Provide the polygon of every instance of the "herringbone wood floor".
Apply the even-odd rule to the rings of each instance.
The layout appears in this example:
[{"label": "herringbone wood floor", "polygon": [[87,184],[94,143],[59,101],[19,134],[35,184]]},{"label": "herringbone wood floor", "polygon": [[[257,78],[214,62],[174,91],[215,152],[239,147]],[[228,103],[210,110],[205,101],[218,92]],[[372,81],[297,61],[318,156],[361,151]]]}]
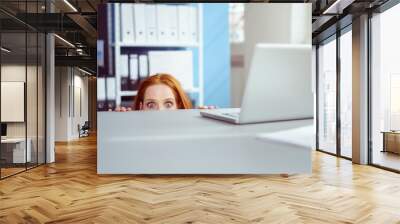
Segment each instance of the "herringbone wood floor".
[{"label": "herringbone wood floor", "polygon": [[40,167],[7,179],[0,181],[0,223],[174,223],[374,223],[400,223],[400,175],[375,168],[366,166],[353,165],[348,161],[317,152],[313,153],[313,175],[294,175],[287,178],[276,175],[252,176],[248,175],[194,176],[136,176],[132,175],[100,176],[96,175],[96,139],[91,137],[66,144],[57,144],[56,163]]}]

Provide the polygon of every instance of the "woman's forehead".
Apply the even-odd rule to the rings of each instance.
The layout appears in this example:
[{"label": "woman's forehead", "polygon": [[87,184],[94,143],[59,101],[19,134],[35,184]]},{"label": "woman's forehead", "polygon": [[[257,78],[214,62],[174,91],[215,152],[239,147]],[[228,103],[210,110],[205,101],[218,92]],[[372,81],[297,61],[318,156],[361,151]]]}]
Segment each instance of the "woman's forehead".
[{"label": "woman's forehead", "polygon": [[144,99],[149,98],[155,99],[166,98],[175,98],[174,94],[171,88],[168,86],[164,84],[154,84],[156,85],[152,85],[147,88],[144,95]]}]

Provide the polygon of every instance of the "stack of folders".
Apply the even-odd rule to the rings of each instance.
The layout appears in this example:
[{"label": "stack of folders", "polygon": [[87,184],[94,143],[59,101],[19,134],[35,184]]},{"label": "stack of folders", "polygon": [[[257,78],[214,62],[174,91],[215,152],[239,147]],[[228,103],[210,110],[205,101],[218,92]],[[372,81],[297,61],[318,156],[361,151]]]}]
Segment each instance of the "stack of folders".
[{"label": "stack of folders", "polygon": [[107,110],[106,105],[106,101],[105,84],[105,78],[101,76],[100,77],[100,73],[99,76],[97,78],[97,110],[99,111],[103,111]]},{"label": "stack of folders", "polygon": [[146,79],[149,75],[148,60],[148,56],[146,55],[139,55],[138,58],[138,67],[139,79],[142,81]]},{"label": "stack of folders", "polygon": [[163,43],[172,44],[176,43],[185,44],[192,44],[197,42],[198,38],[198,10],[196,6],[185,4],[136,4],[122,3],[120,6],[121,42],[129,44],[130,43],[165,44]]},{"label": "stack of folders", "polygon": [[116,80],[115,76],[109,76],[108,78],[107,76],[106,86],[107,104],[107,109],[110,109],[114,110],[116,106]]},{"label": "stack of folders", "polygon": [[109,18],[109,12],[104,4],[103,6],[99,6],[99,11],[105,16],[99,17],[99,23],[104,25],[99,27],[98,34],[99,38],[97,44],[98,63],[97,78],[97,109],[100,111],[115,110],[117,92],[116,91],[116,75],[114,71],[115,67],[114,51],[114,47],[110,44],[109,33],[113,30],[111,22],[112,18]]},{"label": "stack of folders", "polygon": [[121,62],[120,71],[120,77],[121,89],[122,91],[126,91],[130,89],[129,86],[130,82],[129,73],[129,68],[128,64],[129,60],[129,55],[120,55],[120,64]]},{"label": "stack of folders", "polygon": [[116,84],[116,80],[114,76],[99,76],[97,79],[97,109],[100,111],[106,111],[110,109],[112,110],[115,108],[116,100],[116,90],[115,88]]},{"label": "stack of folders", "polygon": [[149,76],[148,61],[148,56],[144,54],[132,54],[128,55],[120,55],[120,75],[121,91],[126,91],[137,90],[140,83]]}]

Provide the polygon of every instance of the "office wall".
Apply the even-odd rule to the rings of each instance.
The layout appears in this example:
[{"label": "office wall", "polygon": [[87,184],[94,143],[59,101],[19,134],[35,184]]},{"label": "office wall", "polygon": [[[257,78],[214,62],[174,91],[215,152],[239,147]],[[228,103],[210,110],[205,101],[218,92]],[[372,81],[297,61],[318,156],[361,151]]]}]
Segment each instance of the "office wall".
[{"label": "office wall", "polygon": [[236,60],[238,61],[236,63],[232,62],[231,63],[231,72],[230,79],[231,91],[230,89],[231,97],[231,107],[233,107],[237,108],[241,107],[241,103],[242,95],[244,91],[244,86],[246,75],[245,77],[244,58],[245,44],[243,43],[233,43],[230,45],[231,53],[231,61]]},{"label": "office wall", "polygon": [[240,107],[245,84],[246,82],[251,61],[254,50],[254,46],[258,43],[286,43],[311,44],[311,4],[292,4],[288,3],[274,4],[266,4],[251,3],[245,4],[244,21],[244,42],[239,44],[237,43],[231,45],[232,53],[235,55],[242,55],[244,60],[244,64],[243,68],[238,68],[232,69],[231,79],[232,85],[232,103],[234,107]]},{"label": "office wall", "polygon": [[70,111],[69,110],[69,104],[68,100],[70,100],[69,95],[69,86],[70,80],[68,67],[56,67],[55,72],[55,141],[66,141],[70,138],[68,136],[69,130],[68,119]]},{"label": "office wall", "polygon": [[[27,118],[28,138],[30,133],[36,133],[36,129],[37,115],[36,113],[37,107],[42,108],[43,104],[43,101],[37,101],[37,95],[36,90],[37,80],[29,74],[36,74],[36,66],[28,66],[16,64],[6,64],[1,67],[2,70],[1,73],[2,74],[1,81],[18,81],[25,82],[26,68],[28,73],[27,92],[27,106],[29,110],[27,114]],[[25,137],[25,122],[12,122],[7,124],[7,137]]]},{"label": "office wall", "polygon": [[[28,167],[32,167],[38,164],[44,163],[45,143],[45,135],[44,110],[45,106],[44,99],[44,75],[42,66],[32,65],[32,61],[27,65],[15,62],[11,63],[8,62],[1,65],[1,81],[15,81],[24,82],[26,86],[25,102],[26,104],[23,109],[22,113],[26,113],[26,120],[23,122],[7,122],[7,138],[23,138],[27,137],[30,150],[30,162],[26,164]],[[1,110],[9,110],[9,108],[1,108]],[[7,96],[1,96],[6,98]],[[12,111],[7,111],[12,113]]]},{"label": "office wall", "polygon": [[89,104],[88,99],[88,77],[86,76],[81,76],[83,75],[79,71],[75,70],[74,79],[74,105],[73,112],[72,129],[72,134],[73,138],[79,137],[78,126],[78,124],[82,126],[85,122],[86,121],[88,121],[88,108]]},{"label": "office wall", "polygon": [[88,78],[75,68],[69,67],[56,67],[55,86],[55,137],[55,141],[69,141],[78,138],[78,124],[83,125],[84,122],[88,120],[88,104],[89,106],[88,97]]},{"label": "office wall", "polygon": [[230,92],[230,47],[229,43],[228,4],[224,3],[217,4],[213,3],[209,3],[204,5],[203,21],[204,33],[203,31],[204,50],[204,101],[205,105],[216,105],[219,107],[231,107]]}]

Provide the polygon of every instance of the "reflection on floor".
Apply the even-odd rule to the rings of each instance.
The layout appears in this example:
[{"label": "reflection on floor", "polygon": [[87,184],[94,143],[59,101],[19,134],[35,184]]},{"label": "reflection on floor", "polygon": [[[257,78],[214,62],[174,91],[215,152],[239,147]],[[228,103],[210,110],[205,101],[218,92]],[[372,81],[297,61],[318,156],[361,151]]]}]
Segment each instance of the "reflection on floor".
[{"label": "reflection on floor", "polygon": [[393,153],[389,152],[383,152],[376,150],[373,155],[373,164],[376,164],[381,166],[388,167],[392,169],[400,170],[400,155],[398,154]]},{"label": "reflection on floor", "polygon": [[341,150],[341,155],[345,157],[352,158],[352,148],[342,147]]},{"label": "reflection on floor", "polygon": [[25,166],[24,168],[1,168],[1,178],[3,178],[17,173],[25,170]]},{"label": "reflection on floor", "polygon": [[0,177],[3,178],[10,176],[14,174],[16,174],[26,170],[37,166],[37,164],[35,163],[27,163],[26,165],[24,164],[17,164],[19,165],[13,164],[2,164],[3,167],[1,168],[0,173],[1,171],[1,175]]}]

